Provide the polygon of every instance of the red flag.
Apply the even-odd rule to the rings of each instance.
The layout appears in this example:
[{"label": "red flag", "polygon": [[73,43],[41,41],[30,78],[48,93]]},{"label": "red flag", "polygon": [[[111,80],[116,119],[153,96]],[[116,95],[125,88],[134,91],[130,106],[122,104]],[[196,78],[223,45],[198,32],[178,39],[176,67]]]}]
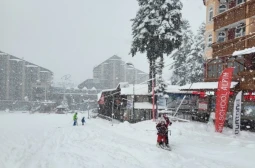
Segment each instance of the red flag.
[{"label": "red flag", "polygon": [[98,104],[104,104],[104,94],[101,94],[101,97],[99,101],[98,100]]},{"label": "red flag", "polygon": [[216,102],[216,106],[215,123],[215,131],[221,133],[223,129],[225,121],[229,98],[231,82],[232,78],[233,70],[235,68],[226,68],[222,73],[220,77],[219,76],[218,85]]}]

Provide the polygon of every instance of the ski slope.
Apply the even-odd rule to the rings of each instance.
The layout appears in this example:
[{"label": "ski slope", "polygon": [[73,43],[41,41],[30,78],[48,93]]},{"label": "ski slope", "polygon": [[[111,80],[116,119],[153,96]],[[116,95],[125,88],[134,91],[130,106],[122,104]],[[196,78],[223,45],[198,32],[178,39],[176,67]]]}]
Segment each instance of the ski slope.
[{"label": "ski slope", "polygon": [[[86,125],[82,127],[80,121],[78,127],[72,127],[72,114],[34,114],[14,112],[14,113],[0,112],[0,168],[153,168],[157,167],[162,168],[248,168],[255,167],[255,163],[254,159],[255,153],[255,134],[244,132],[238,137],[231,136],[231,130],[225,130],[223,134],[214,133],[213,128],[201,123],[175,123],[170,127],[172,131],[170,142],[172,148],[171,152],[160,149],[156,147],[156,138],[155,123],[151,121],[146,121],[135,124],[123,123],[114,123],[112,127],[111,122],[99,118],[93,119],[86,119]],[[88,115],[78,113],[79,121],[83,117]]]}]

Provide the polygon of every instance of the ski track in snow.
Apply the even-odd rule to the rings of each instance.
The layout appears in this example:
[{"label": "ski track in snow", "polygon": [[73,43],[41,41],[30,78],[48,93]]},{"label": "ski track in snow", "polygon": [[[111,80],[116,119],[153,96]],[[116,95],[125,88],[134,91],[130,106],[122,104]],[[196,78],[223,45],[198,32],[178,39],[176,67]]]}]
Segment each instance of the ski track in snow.
[{"label": "ski track in snow", "polygon": [[[140,122],[136,124],[122,123],[116,123],[112,126],[110,122],[102,119],[87,119],[84,127],[80,124],[76,127],[72,127],[72,115],[50,114],[44,114],[12,113],[0,112],[0,149],[1,153],[0,158],[0,167],[5,168],[94,168],[156,168],[154,167],[167,168],[243,168],[254,167],[255,143],[255,134],[244,132],[238,137],[234,137],[228,128],[223,134],[215,133],[211,127],[200,123],[175,123],[170,127],[172,131],[172,136],[170,136],[170,143],[172,147],[172,151],[166,151],[156,147],[156,138],[155,123],[151,121]],[[79,118],[88,115],[84,114],[78,114]]]}]

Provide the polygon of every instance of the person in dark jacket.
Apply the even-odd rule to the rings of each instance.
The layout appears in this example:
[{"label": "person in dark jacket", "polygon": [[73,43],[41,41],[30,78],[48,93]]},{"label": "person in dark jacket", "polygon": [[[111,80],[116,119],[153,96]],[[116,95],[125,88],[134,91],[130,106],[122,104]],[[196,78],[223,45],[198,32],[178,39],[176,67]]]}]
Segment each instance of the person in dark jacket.
[{"label": "person in dark jacket", "polygon": [[157,146],[165,146],[166,144],[166,139],[167,125],[164,119],[162,118],[158,124],[156,126],[157,132],[158,130],[157,135],[158,135],[157,140]]},{"label": "person in dark jacket", "polygon": [[83,117],[81,121],[82,123],[83,126],[85,122],[85,117]]}]

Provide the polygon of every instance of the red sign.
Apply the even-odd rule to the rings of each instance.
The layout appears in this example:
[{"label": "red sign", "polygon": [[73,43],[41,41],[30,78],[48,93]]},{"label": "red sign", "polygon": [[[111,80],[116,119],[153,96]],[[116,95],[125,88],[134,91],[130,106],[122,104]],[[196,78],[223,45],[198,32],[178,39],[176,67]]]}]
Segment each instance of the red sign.
[{"label": "red sign", "polygon": [[216,101],[216,105],[215,124],[215,128],[216,132],[220,132],[221,133],[223,129],[225,121],[229,98],[231,82],[232,78],[233,70],[235,68],[226,68],[222,73],[218,81],[218,87],[216,95],[217,96]]}]

